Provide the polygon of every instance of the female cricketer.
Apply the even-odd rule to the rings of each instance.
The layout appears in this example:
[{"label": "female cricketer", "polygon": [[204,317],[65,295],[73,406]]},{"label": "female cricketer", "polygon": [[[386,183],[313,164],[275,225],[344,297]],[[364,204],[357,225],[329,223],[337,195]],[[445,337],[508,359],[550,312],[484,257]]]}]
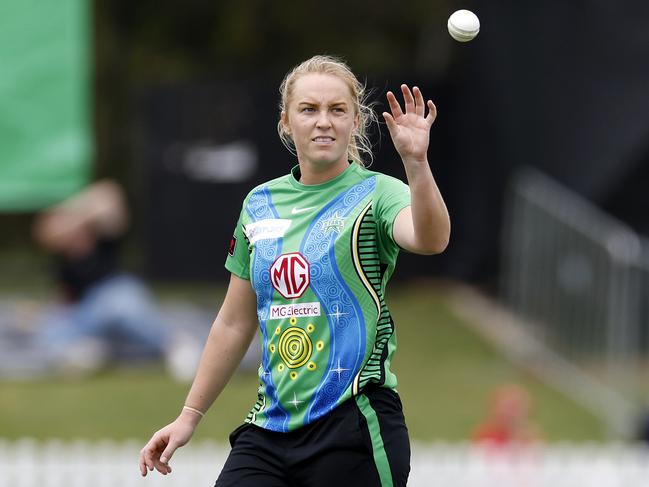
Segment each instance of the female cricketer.
[{"label": "female cricketer", "polygon": [[227,294],[211,329],[193,384],[178,418],[154,434],[139,455],[142,476],[155,469],[164,474],[171,473],[170,460],[175,450],[188,442],[202,417],[223,389],[259,329],[262,341],[258,396],[244,423],[230,435],[231,451],[215,486],[306,486],[313,487],[338,485],[405,486],[411,466],[408,434],[397,389],[397,378],[389,368],[396,349],[395,327],[384,295],[400,249],[426,256],[444,251],[449,239],[450,223],[447,209],[433,177],[427,157],[430,130],[437,113],[432,101],[425,102],[421,90],[402,85],[403,109],[392,92],[386,93],[390,111],[382,114],[395,147],[402,160],[409,183],[366,169],[363,162],[372,158],[367,129],[377,119],[365,99],[365,88],[344,62],[331,56],[314,56],[292,69],[282,82],[278,135],[299,161],[288,174],[255,187],[244,200],[225,264],[231,275]]}]

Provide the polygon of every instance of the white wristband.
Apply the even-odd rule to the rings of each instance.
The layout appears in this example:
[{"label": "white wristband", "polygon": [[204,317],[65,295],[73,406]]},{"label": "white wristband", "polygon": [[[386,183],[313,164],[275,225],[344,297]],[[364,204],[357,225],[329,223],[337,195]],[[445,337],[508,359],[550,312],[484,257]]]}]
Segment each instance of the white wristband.
[{"label": "white wristband", "polygon": [[184,405],[186,406],[183,406],[183,409],[186,409],[199,415],[202,417],[206,416],[205,415],[203,412],[195,408],[188,406]]}]

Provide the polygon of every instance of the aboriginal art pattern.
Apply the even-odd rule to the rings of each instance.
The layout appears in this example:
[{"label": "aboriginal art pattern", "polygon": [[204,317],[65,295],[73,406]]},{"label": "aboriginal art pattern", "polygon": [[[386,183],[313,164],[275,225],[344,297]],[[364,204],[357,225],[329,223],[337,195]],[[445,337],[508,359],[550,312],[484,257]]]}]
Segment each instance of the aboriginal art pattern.
[{"label": "aboriginal art pattern", "polygon": [[300,248],[301,252],[311,264],[311,288],[321,304],[322,313],[327,316],[330,333],[329,359],[323,377],[312,398],[306,417],[308,423],[333,409],[344,392],[351,384],[355,375],[361,367],[364,354],[366,326],[360,304],[341,275],[336,260],[334,243],[345,225],[345,220],[362,200],[372,192],[376,185],[376,177],[371,177],[345,191],[326,205],[314,219],[306,232]]},{"label": "aboriginal art pattern", "polygon": [[283,332],[279,340],[278,350],[281,357],[286,366],[291,369],[295,369],[301,367],[307,363],[311,357],[313,346],[311,340],[306,331],[298,327],[290,327]]},{"label": "aboriginal art pattern", "polygon": [[[306,365],[307,370],[313,373],[317,368],[315,362],[309,360],[313,357],[314,348],[319,352],[324,349],[324,341],[316,341],[315,348],[310,335],[317,329],[314,324],[310,323],[306,326],[306,330],[296,326],[299,319],[292,317],[289,321],[291,326],[283,331],[280,325],[276,327],[272,340],[279,335],[279,339],[271,342],[267,344],[268,351],[272,354],[278,353],[282,361],[276,368],[277,372],[284,373],[287,368],[290,370],[289,376],[291,380],[296,380],[299,375],[297,370]],[[296,405],[297,397],[286,403],[291,404],[297,409]],[[298,401],[302,403],[306,401]]]},{"label": "aboriginal art pattern", "polygon": [[[264,343],[268,341],[266,323],[269,317],[274,289],[270,279],[270,268],[280,254],[282,245],[282,239],[264,239],[257,242],[252,265],[251,280],[257,295],[257,312]],[[286,431],[289,417],[287,412],[279,405],[277,389],[269,372],[269,362],[268,351],[265,347],[262,353],[262,374],[265,378],[265,393],[275,406],[264,411],[265,403],[259,403],[264,400],[260,393],[260,398],[246,420],[250,421],[258,413],[263,411],[267,418],[265,424],[271,429],[278,431]],[[248,214],[253,222],[269,219],[280,218],[272,203],[270,193],[265,186],[251,194],[246,209]]]},{"label": "aboriginal art pattern", "polygon": [[363,210],[357,218],[354,225],[351,242],[351,250],[355,269],[364,285],[377,306],[378,318],[373,350],[364,367],[355,377],[352,390],[353,395],[357,395],[369,382],[381,385],[385,382],[385,364],[388,353],[388,342],[394,331],[394,324],[382,294],[381,287],[384,271],[381,266],[376,239],[376,224],[372,211],[371,201]]}]

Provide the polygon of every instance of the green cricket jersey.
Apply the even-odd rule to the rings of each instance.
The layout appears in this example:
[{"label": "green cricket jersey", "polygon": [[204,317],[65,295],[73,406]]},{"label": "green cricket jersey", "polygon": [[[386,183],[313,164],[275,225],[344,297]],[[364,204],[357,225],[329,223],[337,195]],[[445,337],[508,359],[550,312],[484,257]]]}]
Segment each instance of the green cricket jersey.
[{"label": "green cricket jersey", "polygon": [[258,317],[263,343],[258,399],[246,421],[274,431],[290,431],[317,419],[362,390],[370,383],[394,389],[398,381],[389,367],[397,343],[393,322],[384,299],[386,285],[394,269],[399,249],[392,236],[393,223],[399,211],[410,204],[409,187],[397,179],[351,164],[341,175],[318,186],[299,183],[299,165],[289,174],[256,187],[246,196],[230,247],[225,267],[239,277],[250,280],[257,296]]}]

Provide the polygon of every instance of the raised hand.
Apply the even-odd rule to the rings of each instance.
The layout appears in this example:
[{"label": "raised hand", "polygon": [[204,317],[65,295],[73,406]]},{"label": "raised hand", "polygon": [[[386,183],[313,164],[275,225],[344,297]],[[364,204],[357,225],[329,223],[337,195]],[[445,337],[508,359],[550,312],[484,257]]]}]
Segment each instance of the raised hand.
[{"label": "raised hand", "polygon": [[[405,103],[405,114],[393,93],[388,90],[387,97],[391,113],[384,112],[383,116],[385,120],[395,147],[405,164],[412,162],[426,162],[430,129],[437,115],[436,107],[430,99],[426,103],[418,86],[411,91],[407,85],[402,84],[401,89]],[[425,114],[426,106],[428,107],[428,115]]]}]

